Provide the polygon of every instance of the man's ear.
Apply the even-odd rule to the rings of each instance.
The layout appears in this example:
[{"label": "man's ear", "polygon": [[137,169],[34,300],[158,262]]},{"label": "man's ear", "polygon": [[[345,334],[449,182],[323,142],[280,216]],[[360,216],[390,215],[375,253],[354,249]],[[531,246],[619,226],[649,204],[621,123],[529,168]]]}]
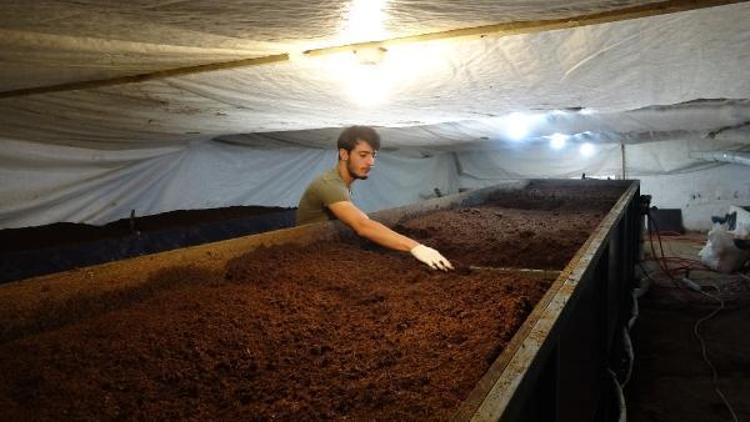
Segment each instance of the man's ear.
[{"label": "man's ear", "polygon": [[349,152],[344,148],[339,148],[339,160],[344,161],[348,161],[349,157]]}]

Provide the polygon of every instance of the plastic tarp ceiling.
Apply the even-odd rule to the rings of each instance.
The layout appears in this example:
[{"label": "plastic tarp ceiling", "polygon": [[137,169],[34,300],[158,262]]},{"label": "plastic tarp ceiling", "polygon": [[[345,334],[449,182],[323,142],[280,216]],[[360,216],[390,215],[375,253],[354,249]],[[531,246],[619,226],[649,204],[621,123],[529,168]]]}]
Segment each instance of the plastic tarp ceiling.
[{"label": "plastic tarp ceiling", "polygon": [[[17,227],[60,221],[100,223],[127,216],[133,208],[139,216],[171,210],[245,204],[293,206],[310,178],[334,162],[333,143],[342,125],[359,124],[380,125],[386,147],[370,181],[355,184],[355,201],[368,211],[427,198],[436,190],[446,193],[511,177],[611,175],[621,174],[621,143],[625,145],[629,174],[665,174],[715,166],[690,158],[689,152],[722,149],[747,150],[750,115],[750,53],[750,3],[738,4],[582,27],[511,36],[492,36],[394,46],[372,64],[349,63],[351,53],[316,57],[293,56],[291,61],[90,89],[0,98],[0,227]],[[210,2],[135,1],[123,6],[82,5],[78,2],[36,2],[24,10],[17,4],[2,4],[0,45],[4,90],[122,75],[185,65],[266,55],[340,43],[347,11],[356,2],[330,1],[314,7],[302,2],[249,2],[225,2],[215,8]],[[559,18],[647,2],[481,2],[385,2],[383,31],[389,37],[520,19]],[[529,128],[522,141],[514,140],[507,126],[520,118],[515,112],[525,110]],[[555,133],[569,134],[568,145],[560,150],[549,149],[549,137]],[[582,158],[577,147],[590,142],[597,153]]]},{"label": "plastic tarp ceiling", "polygon": [[468,0],[321,0],[313,2],[302,0],[258,1],[254,0],[138,0],[123,2],[107,2],[87,0],[42,0],[30,2],[10,1],[0,2],[0,48],[3,52],[3,65],[0,69],[0,90],[5,90],[135,74],[184,66],[264,56],[361,41],[399,37],[497,23],[568,18],[657,2],[640,0],[502,0],[496,1]]}]

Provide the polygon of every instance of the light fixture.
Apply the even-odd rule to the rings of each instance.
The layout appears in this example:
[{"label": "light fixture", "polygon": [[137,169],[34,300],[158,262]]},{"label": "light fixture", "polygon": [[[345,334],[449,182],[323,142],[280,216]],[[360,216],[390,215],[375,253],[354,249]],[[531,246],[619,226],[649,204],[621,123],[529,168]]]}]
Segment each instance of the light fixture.
[{"label": "light fixture", "polygon": [[439,77],[448,78],[453,72],[452,64],[446,58],[447,45],[436,43],[428,45],[397,45],[385,47],[380,45],[355,46],[350,49],[313,58],[303,64],[322,74],[324,78],[341,87],[340,92],[348,102],[362,108],[375,108],[388,102],[395,92],[419,91],[424,88],[426,79]]},{"label": "light fixture", "polygon": [[384,59],[387,49],[381,46],[377,46],[377,47],[359,48],[352,51],[356,56],[358,63],[362,65],[377,65],[381,63]]},{"label": "light fixture", "polygon": [[386,18],[384,11],[386,0],[352,0],[343,22],[342,29],[339,34],[340,40],[347,43],[380,40],[386,38],[388,34],[385,29],[384,22]]},{"label": "light fixture", "polygon": [[521,140],[529,134],[531,127],[537,120],[538,116],[517,112],[513,112],[503,117],[501,123],[506,136],[512,140],[517,141]]},{"label": "light fixture", "polygon": [[[389,33],[385,30],[388,0],[352,0],[347,12],[343,15],[338,36],[340,44],[348,43],[349,45],[337,47],[333,50],[321,49],[304,51],[303,56],[313,59],[305,63],[300,62],[302,66],[307,66],[320,75],[321,80],[342,87],[336,94],[342,94],[345,100],[361,108],[375,108],[388,102],[395,92],[419,92],[424,90],[426,80],[437,79],[447,80],[454,75],[455,70],[452,63],[446,58],[446,51],[452,51],[453,47],[445,43],[386,43]],[[324,54],[319,53],[326,50]]]},{"label": "light fixture", "polygon": [[585,157],[590,157],[594,154],[595,150],[594,146],[592,143],[586,142],[581,145],[579,149],[580,154]]},{"label": "light fixture", "polygon": [[550,142],[550,147],[555,150],[559,150],[563,148],[565,145],[568,138],[568,135],[563,134],[559,133],[554,133],[553,135],[549,136]]}]

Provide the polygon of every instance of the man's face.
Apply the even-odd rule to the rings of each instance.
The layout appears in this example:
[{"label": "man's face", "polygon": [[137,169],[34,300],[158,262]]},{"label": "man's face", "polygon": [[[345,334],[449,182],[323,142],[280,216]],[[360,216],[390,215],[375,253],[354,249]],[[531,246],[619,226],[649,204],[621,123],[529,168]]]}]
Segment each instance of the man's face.
[{"label": "man's face", "polygon": [[359,141],[356,146],[352,151],[347,153],[344,149],[341,156],[347,161],[347,168],[351,176],[355,179],[360,179],[364,180],[368,178],[370,171],[374,165],[377,153],[367,142]]}]

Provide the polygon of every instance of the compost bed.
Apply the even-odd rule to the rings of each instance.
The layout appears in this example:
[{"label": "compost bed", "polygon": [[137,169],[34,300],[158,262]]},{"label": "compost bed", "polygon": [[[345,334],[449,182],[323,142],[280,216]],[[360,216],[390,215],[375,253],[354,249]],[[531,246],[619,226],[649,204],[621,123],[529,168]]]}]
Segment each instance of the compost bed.
[{"label": "compost bed", "polygon": [[553,281],[515,273],[475,267],[514,267],[563,269],[617,198],[618,192],[587,201],[500,195],[487,205],[436,212],[398,222],[397,229],[441,250],[459,269],[449,273],[431,271],[406,254],[395,253],[353,238],[304,246],[284,245],[258,249],[227,262],[223,276],[193,267],[172,267],[155,274],[149,283],[168,286],[138,300],[112,305],[107,312],[80,318],[56,314],[71,323],[41,332],[31,332],[0,345],[0,415],[7,420],[46,419],[190,419],[292,420],[320,418],[398,420],[450,419],[512,337]]},{"label": "compost bed", "polygon": [[294,210],[275,207],[235,206],[213,209],[181,210],[146,216],[118,220],[102,226],[72,223],[57,223],[41,226],[0,230],[0,284],[29,277],[99,264],[106,262],[235,237],[284,228],[294,225]]}]

